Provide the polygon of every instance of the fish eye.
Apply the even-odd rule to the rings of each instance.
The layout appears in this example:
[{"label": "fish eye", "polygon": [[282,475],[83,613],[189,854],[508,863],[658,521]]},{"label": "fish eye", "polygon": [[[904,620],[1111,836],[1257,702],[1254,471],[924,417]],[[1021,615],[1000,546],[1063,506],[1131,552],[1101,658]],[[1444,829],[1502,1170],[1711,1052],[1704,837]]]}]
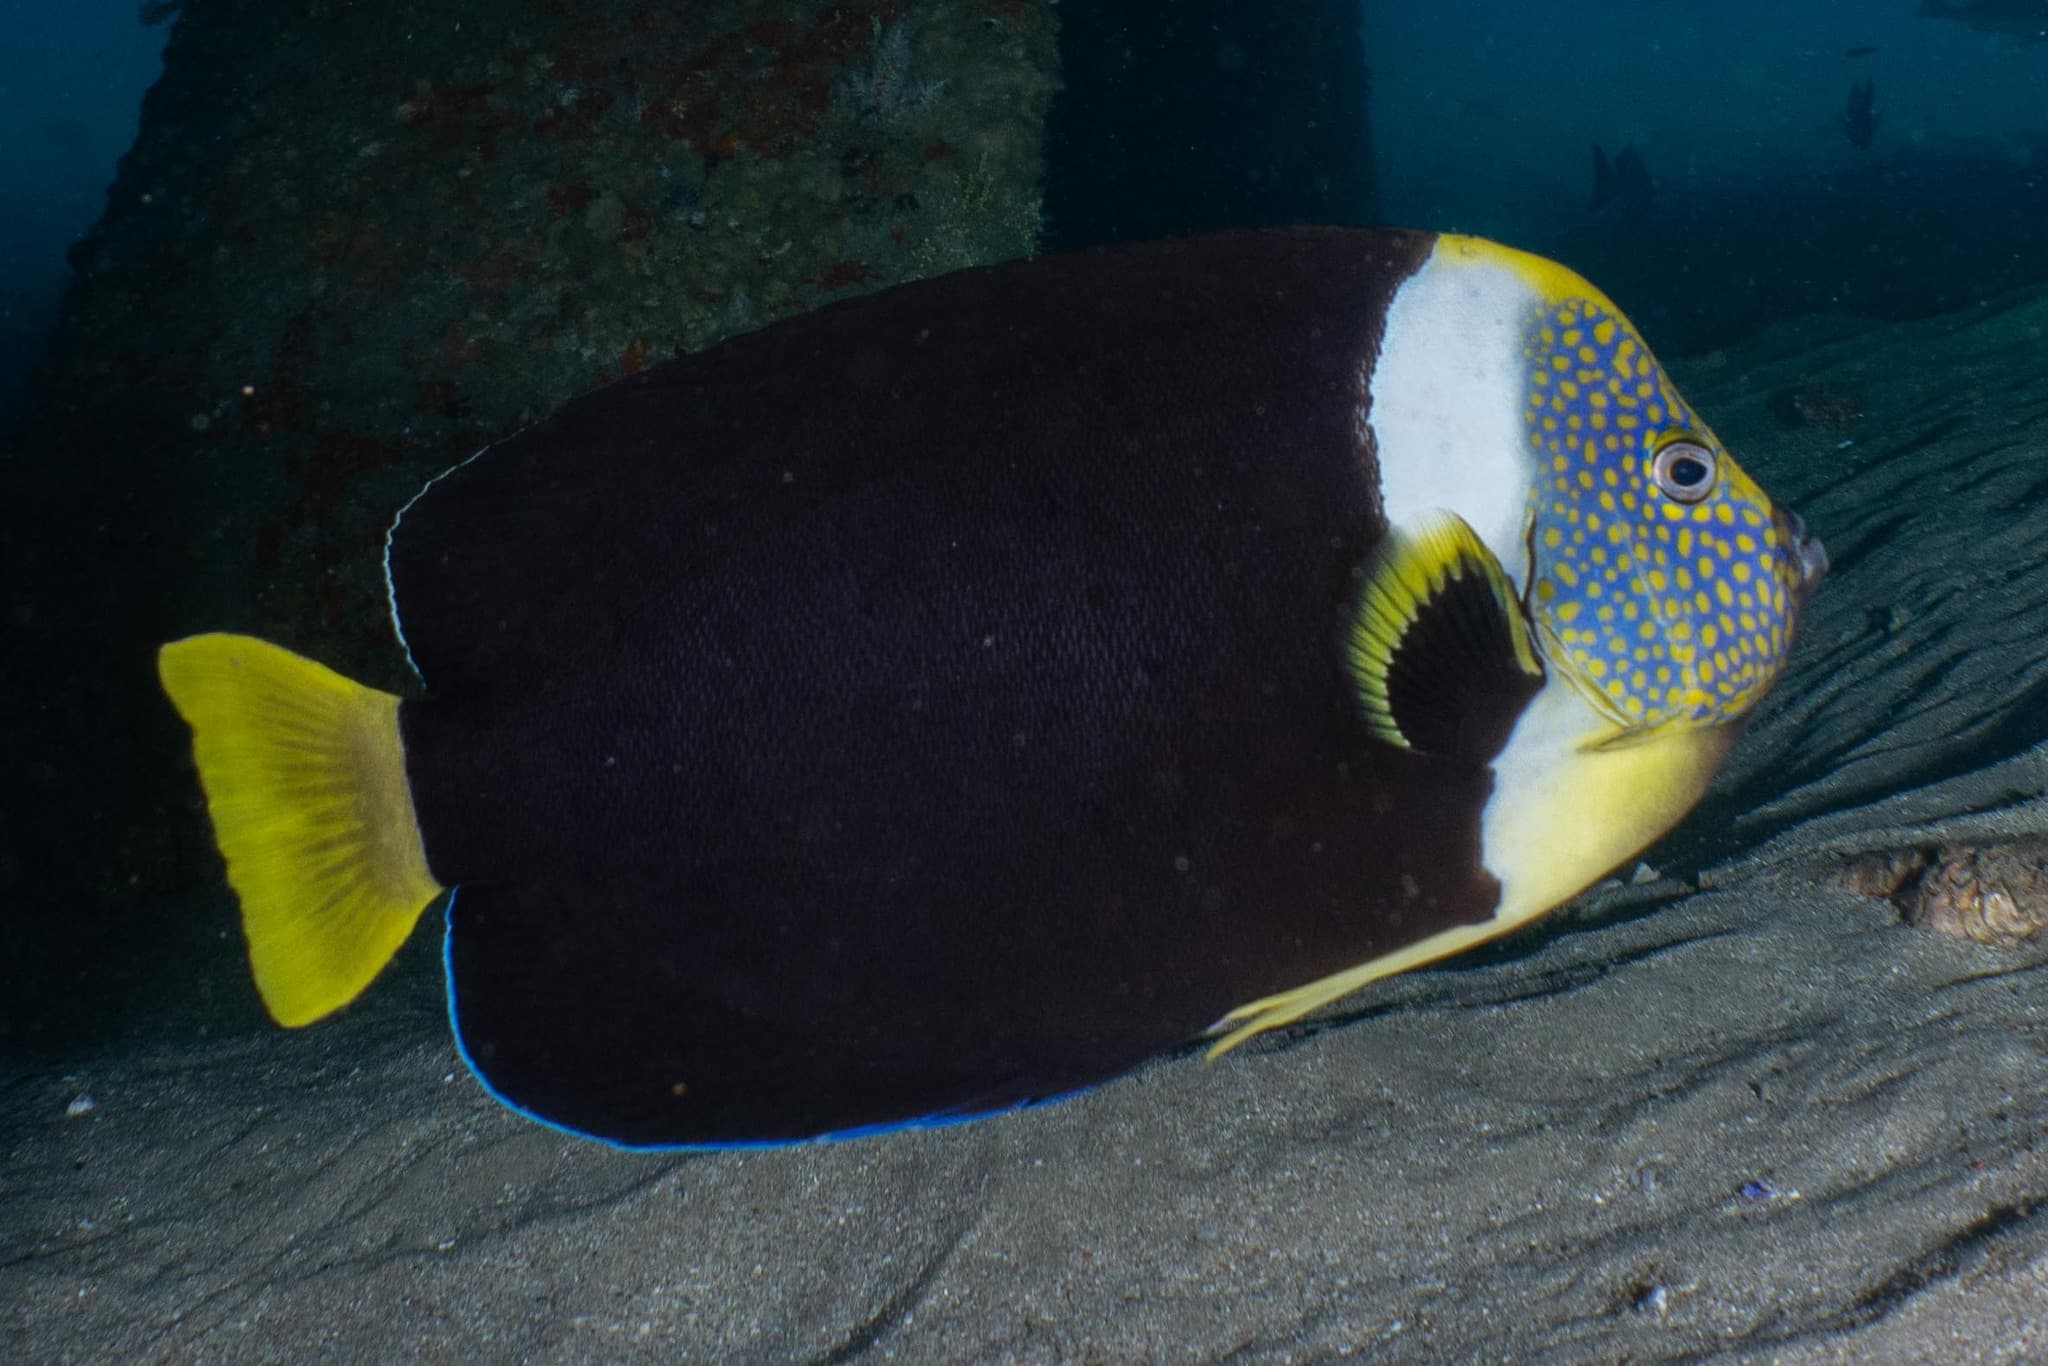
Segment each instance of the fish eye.
[{"label": "fish eye", "polygon": [[1682,439],[1670,442],[1657,451],[1653,465],[1653,476],[1660,490],[1669,497],[1681,503],[1697,503],[1706,498],[1717,482],[1717,464],[1713,452],[1696,442]]}]

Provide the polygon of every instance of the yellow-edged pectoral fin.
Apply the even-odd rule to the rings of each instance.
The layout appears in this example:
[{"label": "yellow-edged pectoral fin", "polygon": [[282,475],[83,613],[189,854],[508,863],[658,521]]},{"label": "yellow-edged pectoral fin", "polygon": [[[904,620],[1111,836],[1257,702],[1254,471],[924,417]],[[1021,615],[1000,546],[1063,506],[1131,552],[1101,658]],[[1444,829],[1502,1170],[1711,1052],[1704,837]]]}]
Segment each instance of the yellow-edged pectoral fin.
[{"label": "yellow-edged pectoral fin", "polygon": [[1462,517],[1439,510],[1417,519],[1412,526],[1390,528],[1365,564],[1347,630],[1346,655],[1355,692],[1368,729],[1381,740],[1400,748],[1488,763],[1529,698],[1542,684],[1544,673],[1513,585],[1497,559]]},{"label": "yellow-edged pectoral fin", "polygon": [[287,1026],[305,1025],[347,1004],[365,988],[403,943],[424,908],[443,890],[428,870],[405,773],[396,695],[364,687],[316,663],[253,637],[209,633],[162,646],[157,663],[163,687],[194,733],[193,752],[217,840],[239,901],[255,984],[272,1018]]}]

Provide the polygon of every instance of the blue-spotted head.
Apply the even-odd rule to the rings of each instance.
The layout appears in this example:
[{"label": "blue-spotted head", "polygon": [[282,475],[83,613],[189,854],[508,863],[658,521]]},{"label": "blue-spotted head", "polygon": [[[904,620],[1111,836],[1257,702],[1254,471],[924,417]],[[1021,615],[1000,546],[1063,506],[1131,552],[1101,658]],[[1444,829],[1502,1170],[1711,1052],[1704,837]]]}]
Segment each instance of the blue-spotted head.
[{"label": "blue-spotted head", "polygon": [[1606,296],[1566,266],[1480,239],[1445,233],[1390,303],[1362,405],[1376,452],[1386,521],[1413,539],[1454,516],[1498,565],[1500,593],[1519,609],[1511,625],[1526,626],[1541,679],[1491,762],[1493,788],[1481,817],[1482,863],[1503,885],[1495,928],[1541,913],[1648,846],[1698,801],[1757,702],[1784,670],[1802,609],[1825,569],[1825,554],[1794,517],[1776,507],[1675,389],[1630,322]]},{"label": "blue-spotted head", "polygon": [[1525,321],[1525,430],[1536,476],[1530,492],[1527,608],[1545,646],[1545,657],[1628,736],[1668,725],[1706,728],[1742,718],[1775,680],[1786,662],[1800,609],[1826,567],[1824,553],[1793,516],[1778,510],[1686,403],[1618,308],[1574,276],[1558,267],[1541,304]]}]

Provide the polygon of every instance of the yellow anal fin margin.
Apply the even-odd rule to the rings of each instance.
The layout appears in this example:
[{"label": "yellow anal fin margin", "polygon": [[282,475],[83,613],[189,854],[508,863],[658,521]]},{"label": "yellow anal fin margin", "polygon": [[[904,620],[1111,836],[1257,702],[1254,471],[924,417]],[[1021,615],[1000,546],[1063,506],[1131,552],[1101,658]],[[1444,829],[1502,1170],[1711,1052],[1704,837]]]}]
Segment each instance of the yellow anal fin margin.
[{"label": "yellow anal fin margin", "polygon": [[193,751],[219,848],[238,899],[255,983],[271,1017],[287,1027],[308,1024],[354,1000],[397,951],[428,904],[443,890],[428,870],[405,775],[396,696],[360,685],[312,661],[253,637],[209,633],[166,644],[158,653],[159,681],[194,733]]},{"label": "yellow anal fin margin", "polygon": [[1223,1036],[1208,1048],[1204,1058],[1213,1060],[1259,1034],[1293,1023],[1312,1012],[1375,981],[1443,959],[1519,927],[1536,916],[1527,915],[1504,922],[1498,918],[1442,931],[1394,952],[1281,993],[1259,999],[1233,1009],[1204,1033]]}]

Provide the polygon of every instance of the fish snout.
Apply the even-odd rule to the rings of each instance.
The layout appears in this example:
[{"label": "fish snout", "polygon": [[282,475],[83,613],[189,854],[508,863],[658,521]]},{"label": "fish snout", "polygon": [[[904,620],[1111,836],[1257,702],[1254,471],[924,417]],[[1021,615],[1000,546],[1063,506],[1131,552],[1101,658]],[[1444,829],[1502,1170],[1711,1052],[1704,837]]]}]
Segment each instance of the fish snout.
[{"label": "fish snout", "polygon": [[1810,534],[1803,520],[1797,513],[1788,510],[1779,512],[1780,529],[1799,576],[1798,589],[1802,596],[1810,593],[1818,586],[1830,567],[1827,552],[1819,538]]}]

